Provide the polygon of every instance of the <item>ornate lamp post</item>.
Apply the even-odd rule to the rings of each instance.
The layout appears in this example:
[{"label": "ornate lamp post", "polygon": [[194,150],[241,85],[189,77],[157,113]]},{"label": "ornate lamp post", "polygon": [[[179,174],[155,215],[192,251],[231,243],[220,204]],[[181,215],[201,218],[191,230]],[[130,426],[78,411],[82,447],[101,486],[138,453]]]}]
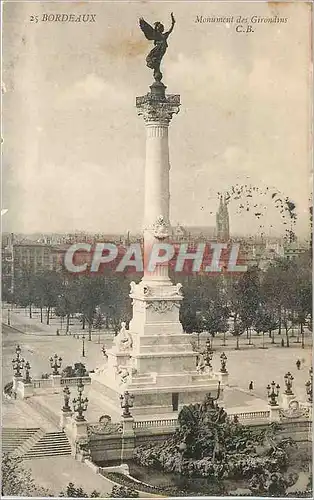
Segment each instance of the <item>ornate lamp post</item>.
[{"label": "ornate lamp post", "polygon": [[16,356],[16,358],[12,360],[13,370],[15,371],[14,376],[17,377],[22,377],[21,371],[24,367],[25,360],[22,358],[21,357],[21,349],[19,345],[17,345],[15,350]]},{"label": "ornate lamp post", "polygon": [[269,401],[270,406],[277,406],[277,399],[279,395],[279,391],[280,387],[278,383],[277,386],[273,380],[270,385],[268,383],[267,390]]},{"label": "ornate lamp post", "polygon": [[64,412],[68,412],[71,411],[70,404],[69,406],[70,395],[71,393],[68,386],[65,386],[63,390],[64,398],[64,405],[62,408],[62,409]]},{"label": "ornate lamp post", "polygon": [[120,395],[121,408],[123,409],[122,417],[128,418],[132,416],[129,409],[133,407],[134,396],[132,395],[127,391],[125,391],[123,395]]},{"label": "ornate lamp post", "polygon": [[83,385],[82,380],[80,377],[77,388],[78,390],[78,397],[72,400],[73,404],[74,411],[77,412],[77,416],[75,418],[76,421],[85,421],[83,414],[87,409],[88,403],[88,398],[83,398],[82,394],[84,390],[84,383]]},{"label": "ornate lamp post", "polygon": [[289,395],[293,395],[292,386],[292,382],[294,379],[294,378],[290,372],[287,372],[285,376],[284,377],[286,387],[285,394]]},{"label": "ornate lamp post", "polygon": [[29,362],[27,361],[25,364],[25,376],[24,381],[25,383],[29,383],[31,382],[30,371],[31,366]]},{"label": "ornate lamp post", "polygon": [[85,335],[83,335],[82,338],[82,357],[85,357]]},{"label": "ornate lamp post", "polygon": [[10,315],[11,311],[9,307],[8,310],[8,314],[7,323],[9,327],[11,324],[11,319]]},{"label": "ornate lamp post", "polygon": [[55,354],[54,356],[50,358],[50,364],[53,371],[52,375],[59,375],[59,369],[61,368],[62,362],[62,358]]},{"label": "ornate lamp post", "polygon": [[206,347],[204,352],[204,356],[205,364],[209,369],[213,369],[212,368],[211,362],[213,357],[213,352],[211,349],[211,343],[210,339],[207,339],[206,343]]},{"label": "ornate lamp post", "polygon": [[227,373],[226,365],[227,359],[227,357],[224,352],[223,352],[220,357],[221,362],[221,366],[220,371],[222,373]]}]

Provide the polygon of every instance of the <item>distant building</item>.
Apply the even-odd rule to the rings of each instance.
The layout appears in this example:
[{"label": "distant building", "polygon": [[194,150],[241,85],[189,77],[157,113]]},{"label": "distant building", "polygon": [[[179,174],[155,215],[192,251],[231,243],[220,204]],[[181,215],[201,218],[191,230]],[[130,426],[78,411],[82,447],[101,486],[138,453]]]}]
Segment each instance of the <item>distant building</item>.
[{"label": "distant building", "polygon": [[218,210],[216,214],[216,236],[218,241],[229,241],[230,237],[229,215],[227,203],[225,198],[222,195],[220,198],[219,206]]},{"label": "distant building", "polygon": [[9,292],[13,293],[15,285],[15,280],[26,273],[37,274],[44,271],[51,270],[60,270],[62,265],[62,257],[66,249],[55,245],[30,241],[15,241],[15,236],[12,234],[4,237],[2,241],[2,283],[4,295]]},{"label": "distant building", "polygon": [[212,226],[183,226],[177,223],[177,226],[173,227],[171,237],[176,242],[183,242],[190,243],[207,242],[215,238],[216,228]]},{"label": "distant building", "polygon": [[297,240],[292,242],[285,245],[284,248],[284,257],[288,259],[288,260],[292,260],[303,254],[309,250],[306,246],[301,244],[300,244]]}]

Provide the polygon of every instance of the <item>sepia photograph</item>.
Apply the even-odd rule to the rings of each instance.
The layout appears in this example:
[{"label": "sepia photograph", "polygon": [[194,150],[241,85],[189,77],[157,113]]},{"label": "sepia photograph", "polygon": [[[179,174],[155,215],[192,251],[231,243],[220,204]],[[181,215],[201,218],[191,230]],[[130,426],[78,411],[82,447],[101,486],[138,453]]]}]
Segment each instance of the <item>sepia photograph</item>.
[{"label": "sepia photograph", "polygon": [[1,309],[2,319],[1,498],[40,497],[110,498],[229,497],[312,498],[312,386],[313,382],[312,333],[313,38],[313,3],[304,1],[135,1],[10,1],[2,1],[2,102]]}]

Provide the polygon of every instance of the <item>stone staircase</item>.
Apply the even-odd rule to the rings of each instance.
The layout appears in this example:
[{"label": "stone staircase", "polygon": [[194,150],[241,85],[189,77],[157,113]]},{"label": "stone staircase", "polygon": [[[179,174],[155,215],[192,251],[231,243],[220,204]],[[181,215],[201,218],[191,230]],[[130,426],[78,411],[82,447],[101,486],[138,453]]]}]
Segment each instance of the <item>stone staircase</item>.
[{"label": "stone staircase", "polygon": [[49,409],[38,401],[33,398],[29,398],[26,403],[34,410],[39,414],[50,424],[53,428],[58,429],[59,427],[59,417]]},{"label": "stone staircase", "polygon": [[71,447],[69,442],[65,433],[61,431],[47,432],[39,428],[20,428],[4,428],[2,431],[2,453],[8,453],[12,455],[21,457],[24,459],[32,459],[49,457],[54,456],[64,456],[71,455]]},{"label": "stone staircase", "polygon": [[44,430],[40,429],[38,429],[30,438],[25,441],[19,446],[14,450],[14,455],[21,457],[24,457],[28,451],[32,449],[35,444],[44,436],[45,432]]},{"label": "stone staircase", "polygon": [[38,433],[41,430],[38,428],[2,428],[2,453],[10,453],[14,452],[16,455],[16,450]]},{"label": "stone staircase", "polygon": [[34,444],[23,456],[24,459],[36,459],[57,456],[66,456],[71,455],[71,447],[69,442],[65,433],[60,431],[45,433]]}]

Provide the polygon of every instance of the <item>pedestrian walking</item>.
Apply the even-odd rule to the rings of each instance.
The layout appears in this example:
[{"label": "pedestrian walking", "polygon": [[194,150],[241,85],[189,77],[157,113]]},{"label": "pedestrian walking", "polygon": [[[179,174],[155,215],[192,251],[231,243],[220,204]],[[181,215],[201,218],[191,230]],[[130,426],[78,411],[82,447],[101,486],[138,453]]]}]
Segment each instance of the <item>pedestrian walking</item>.
[{"label": "pedestrian walking", "polygon": [[298,358],[298,360],[296,362],[297,369],[300,370],[301,362]]},{"label": "pedestrian walking", "polygon": [[284,347],[285,345],[283,337],[281,340],[281,347]]},{"label": "pedestrian walking", "polygon": [[249,385],[249,390],[252,391],[253,389],[253,381],[251,381]]}]

